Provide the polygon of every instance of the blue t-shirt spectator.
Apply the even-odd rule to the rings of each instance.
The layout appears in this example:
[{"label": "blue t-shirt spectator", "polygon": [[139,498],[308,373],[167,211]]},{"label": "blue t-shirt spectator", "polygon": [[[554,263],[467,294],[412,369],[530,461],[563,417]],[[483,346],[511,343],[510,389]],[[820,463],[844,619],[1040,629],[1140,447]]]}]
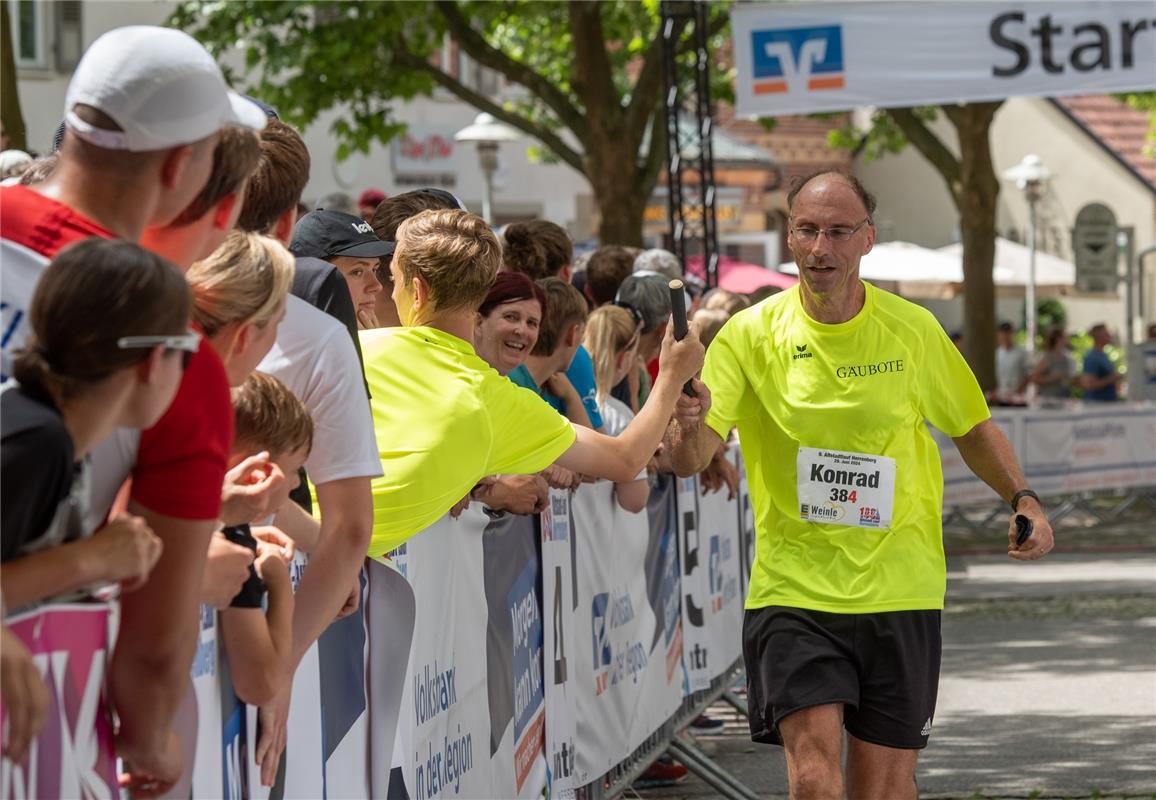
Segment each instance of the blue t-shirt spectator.
[{"label": "blue t-shirt spectator", "polygon": [[[1101,350],[1091,349],[1085,354],[1082,373],[1097,379],[1102,379],[1116,374],[1116,370],[1109,357]],[[1112,402],[1118,399],[1116,382],[1097,389],[1085,389],[1083,395],[1084,400],[1099,402]]]},{"label": "blue t-shirt spectator", "polygon": [[[601,429],[603,422],[598,408],[592,359],[583,346],[579,346],[566,375],[582,399],[592,425]],[[508,373],[507,377],[516,384],[540,394],[547,403],[561,414],[565,414],[565,407],[560,399],[539,387],[523,363]]]}]

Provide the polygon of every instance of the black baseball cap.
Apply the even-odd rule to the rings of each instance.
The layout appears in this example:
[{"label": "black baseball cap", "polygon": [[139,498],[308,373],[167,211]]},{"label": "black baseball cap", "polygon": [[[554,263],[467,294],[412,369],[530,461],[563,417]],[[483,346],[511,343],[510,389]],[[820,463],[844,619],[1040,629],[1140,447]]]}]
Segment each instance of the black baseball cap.
[{"label": "black baseball cap", "polygon": [[390,255],[394,252],[395,243],[382,241],[378,238],[369,224],[359,217],[342,212],[330,210],[315,210],[304,215],[297,221],[289,248],[295,256],[325,259],[336,256],[344,256],[372,258]]}]

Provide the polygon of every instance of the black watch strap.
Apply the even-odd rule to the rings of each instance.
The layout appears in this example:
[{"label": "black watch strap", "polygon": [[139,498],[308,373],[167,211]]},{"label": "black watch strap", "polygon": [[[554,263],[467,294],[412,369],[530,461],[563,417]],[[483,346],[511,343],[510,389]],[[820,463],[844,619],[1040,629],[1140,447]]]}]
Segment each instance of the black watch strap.
[{"label": "black watch strap", "polygon": [[1033,491],[1029,489],[1025,489],[1019,491],[1014,494],[1010,502],[1013,512],[1017,511],[1019,501],[1024,497],[1030,497],[1034,499],[1042,505],[1039,496]]}]

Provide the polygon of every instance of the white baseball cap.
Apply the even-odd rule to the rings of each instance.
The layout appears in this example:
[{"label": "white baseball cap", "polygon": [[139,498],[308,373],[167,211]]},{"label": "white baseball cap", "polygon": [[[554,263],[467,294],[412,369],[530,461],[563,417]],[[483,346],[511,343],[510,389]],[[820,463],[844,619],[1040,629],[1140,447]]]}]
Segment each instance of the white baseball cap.
[{"label": "white baseball cap", "polygon": [[[66,95],[65,122],[74,134],[98,147],[138,152],[162,150],[198,141],[229,125],[237,125],[260,131],[265,127],[267,116],[260,107],[229,89],[216,62],[200,43],[183,31],[153,26],[127,26],[107,32],[92,43],[77,66]],[[112,132],[87,123],[73,111],[79,103],[94,107],[116,122],[122,130]]]}]

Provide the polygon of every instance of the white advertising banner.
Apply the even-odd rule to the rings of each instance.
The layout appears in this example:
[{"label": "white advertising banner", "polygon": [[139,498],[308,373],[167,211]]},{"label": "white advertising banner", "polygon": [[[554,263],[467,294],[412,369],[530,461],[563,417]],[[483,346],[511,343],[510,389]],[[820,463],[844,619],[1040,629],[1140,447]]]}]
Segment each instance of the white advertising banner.
[{"label": "white advertising banner", "polygon": [[542,678],[542,624],[537,593],[538,569],[535,519],[527,517],[489,518],[476,503],[457,520],[445,517],[406,543],[406,574],[414,589],[416,612],[413,640],[401,706],[396,748],[405,789],[391,785],[389,796],[422,800],[435,797],[507,798],[540,796],[545,783],[545,764],[542,754],[545,720]]},{"label": "white advertising banner", "polygon": [[570,511],[570,492],[551,488],[548,507],[541,516],[541,544],[544,629],[544,656],[543,661],[546,710],[545,739],[548,797],[568,800],[575,796],[575,790],[583,781],[576,781],[575,747],[576,737],[573,708],[576,702],[577,683],[573,678],[571,666],[580,656],[575,643],[573,622],[578,612],[572,553],[574,543]]},{"label": "white advertising banner", "polygon": [[1156,89],[1156,17],[1151,0],[1120,0],[1078,3],[1067,0],[935,0],[892,2],[807,2],[738,4],[731,13],[736,67],[736,110],[739,115],[766,116],[848,110],[860,106],[898,107],[999,99],[1019,95],[1055,96]]},{"label": "white advertising banner", "polygon": [[684,636],[683,657],[690,692],[709,689],[714,665],[711,658],[710,635],[706,628],[710,600],[708,539],[701,527],[698,507],[698,482],[694,477],[677,479],[677,492],[676,497],[681,573],[682,612]]},{"label": "white advertising banner", "polygon": [[731,666],[737,653],[741,652],[744,595],[741,590],[742,575],[739,510],[734,499],[729,499],[725,487],[719,491],[713,491],[699,497],[698,506],[698,521],[706,556],[707,593],[704,611],[706,636],[708,652],[718,656],[709,659],[706,673],[711,681],[718,677]]},{"label": "white advertising banner", "polygon": [[578,606],[573,625],[580,652],[570,663],[576,684],[576,782],[581,784],[598,778],[644,742],[681,705],[683,680],[680,660],[681,652],[676,535],[666,494],[652,495],[651,514],[622,512],[613,499],[613,483],[601,481],[583,485],[571,498],[577,572]]},{"label": "white advertising banner", "polygon": [[[1074,404],[1062,409],[995,409],[992,417],[1011,442],[1030,486],[1043,496],[1086,491],[1122,489],[1156,485],[1156,406],[1149,404]],[[999,501],[997,495],[967,467],[951,439],[933,428],[932,433],[940,450],[944,481],[944,507],[991,503]]]}]

